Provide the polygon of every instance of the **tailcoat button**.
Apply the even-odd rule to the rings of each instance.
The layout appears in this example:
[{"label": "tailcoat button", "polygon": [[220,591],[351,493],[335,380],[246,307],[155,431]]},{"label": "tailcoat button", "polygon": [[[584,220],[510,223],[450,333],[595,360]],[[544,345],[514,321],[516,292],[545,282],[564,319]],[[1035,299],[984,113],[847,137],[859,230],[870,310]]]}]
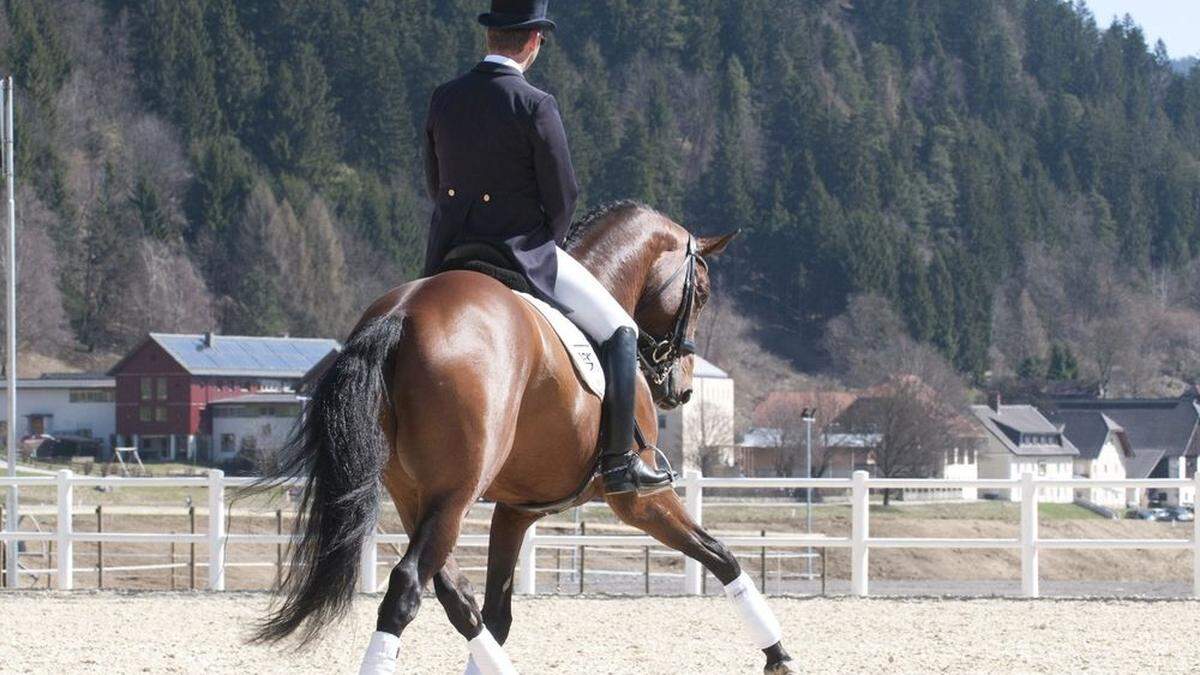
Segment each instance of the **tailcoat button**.
[{"label": "tailcoat button", "polygon": [[483,200],[485,203],[490,202],[491,198],[489,194],[484,194],[483,196]]},{"label": "tailcoat button", "polygon": [[448,190],[448,197],[452,197],[456,196],[456,191],[452,188]]}]

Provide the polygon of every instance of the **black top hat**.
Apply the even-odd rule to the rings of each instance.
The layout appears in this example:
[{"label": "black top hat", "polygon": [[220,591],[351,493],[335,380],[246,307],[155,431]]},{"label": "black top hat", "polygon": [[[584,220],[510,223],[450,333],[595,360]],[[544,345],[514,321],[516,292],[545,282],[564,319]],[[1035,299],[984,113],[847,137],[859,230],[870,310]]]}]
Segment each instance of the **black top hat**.
[{"label": "black top hat", "polygon": [[546,17],[549,0],[492,0],[491,12],[479,15],[478,19],[480,24],[489,28],[506,29],[514,30],[518,29],[541,28],[545,30],[552,31],[556,29],[556,23]]}]

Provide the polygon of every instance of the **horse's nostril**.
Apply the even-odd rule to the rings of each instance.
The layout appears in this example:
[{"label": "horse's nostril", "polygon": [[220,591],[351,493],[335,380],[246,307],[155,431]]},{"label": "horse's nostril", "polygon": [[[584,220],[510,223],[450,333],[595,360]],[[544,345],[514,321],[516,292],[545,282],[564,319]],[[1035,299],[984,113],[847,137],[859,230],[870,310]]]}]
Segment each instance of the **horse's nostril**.
[{"label": "horse's nostril", "polygon": [[690,389],[683,391],[679,398],[680,402],[684,404],[688,403],[692,396],[693,390]]}]

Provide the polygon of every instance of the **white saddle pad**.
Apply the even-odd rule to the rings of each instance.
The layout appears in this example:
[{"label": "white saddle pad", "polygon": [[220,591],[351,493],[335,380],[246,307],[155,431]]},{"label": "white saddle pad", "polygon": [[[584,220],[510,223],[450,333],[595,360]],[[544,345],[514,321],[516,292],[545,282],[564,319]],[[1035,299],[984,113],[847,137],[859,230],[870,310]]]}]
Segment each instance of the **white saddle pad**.
[{"label": "white saddle pad", "polygon": [[602,368],[596,351],[582,331],[561,312],[543,301],[525,293],[516,293],[533,307],[546,319],[558,336],[570,355],[575,369],[589,391],[603,399],[606,385]]}]

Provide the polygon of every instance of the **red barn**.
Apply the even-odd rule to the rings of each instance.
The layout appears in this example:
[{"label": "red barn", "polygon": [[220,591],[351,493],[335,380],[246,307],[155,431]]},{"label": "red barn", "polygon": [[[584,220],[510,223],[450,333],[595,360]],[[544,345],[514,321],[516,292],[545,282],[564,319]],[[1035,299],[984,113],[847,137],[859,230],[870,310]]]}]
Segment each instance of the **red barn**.
[{"label": "red barn", "polygon": [[210,403],[254,394],[292,392],[306,373],[340,347],[336,341],[324,339],[222,336],[212,334],[182,335],[151,333],[146,340],[109,371],[116,383],[116,430],[118,445],[138,448],[144,458],[219,461],[213,450]]}]

